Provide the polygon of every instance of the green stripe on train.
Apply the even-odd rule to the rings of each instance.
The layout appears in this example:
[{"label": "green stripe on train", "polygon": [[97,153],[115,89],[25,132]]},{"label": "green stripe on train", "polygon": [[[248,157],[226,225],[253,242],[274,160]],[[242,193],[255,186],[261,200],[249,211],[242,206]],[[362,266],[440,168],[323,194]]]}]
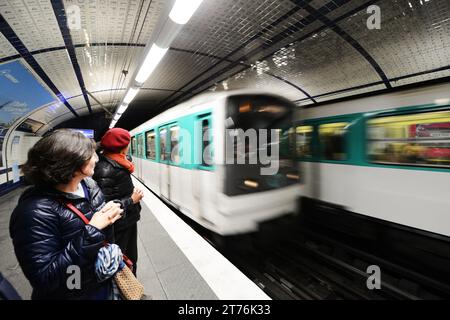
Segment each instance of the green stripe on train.
[{"label": "green stripe on train", "polygon": [[[441,111],[450,110],[450,105],[445,105],[427,104],[425,105],[411,106],[387,109],[380,110],[363,113],[354,113],[332,116],[309,119],[302,121],[296,123],[296,126],[305,125],[310,125],[314,127],[311,147],[312,153],[312,157],[297,158],[298,161],[307,162],[315,162],[335,164],[365,166],[397,169],[426,171],[449,172],[449,168],[440,168],[423,165],[395,164],[384,164],[371,162],[368,158],[367,149],[367,121],[374,118],[387,116],[404,115],[434,111]],[[337,122],[350,122],[346,136],[345,152],[347,152],[347,156],[346,160],[327,160],[320,156],[321,151],[319,142],[318,129],[319,125]]]},{"label": "green stripe on train", "polygon": [[[211,137],[210,142],[210,149],[213,155],[214,151],[212,140],[213,121],[211,115],[213,110],[209,109],[177,118],[175,118],[170,121],[165,122],[135,134],[136,140],[143,142],[143,155],[137,155],[138,146],[132,155],[134,157],[157,163],[165,163],[169,165],[180,167],[187,169],[215,170],[215,166],[203,166],[201,157],[202,151],[202,133],[201,122],[205,119],[209,119]],[[166,127],[168,133],[170,127],[177,125],[188,133],[190,137],[188,137],[180,130],[180,142],[181,146],[180,151],[180,163],[175,163],[169,160],[161,160],[160,139],[159,130]],[[147,158],[147,152],[146,133],[153,130],[154,130],[155,136],[155,147],[156,155],[155,160]],[[189,152],[183,147],[188,145],[195,147]],[[166,144],[170,145],[169,137],[167,134],[166,139]],[[187,138],[190,138],[189,144],[185,142]]]}]

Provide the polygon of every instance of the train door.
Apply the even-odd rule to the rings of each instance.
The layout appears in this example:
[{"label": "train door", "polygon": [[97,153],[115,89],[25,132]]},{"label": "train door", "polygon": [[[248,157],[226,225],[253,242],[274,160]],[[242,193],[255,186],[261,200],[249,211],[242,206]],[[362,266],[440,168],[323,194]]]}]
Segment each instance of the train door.
[{"label": "train door", "polygon": [[138,177],[137,164],[138,160],[137,155],[137,135],[136,135],[131,138],[131,143],[130,154],[132,158],[132,161],[135,167],[135,170],[133,174],[136,177]]},{"label": "train door", "polygon": [[169,174],[170,174],[169,168],[170,146],[170,140],[168,140],[168,126],[163,126],[159,128],[159,134],[160,168],[159,175],[160,195],[165,198],[170,200],[170,178]]},{"label": "train door", "polygon": [[137,158],[135,162],[136,175],[141,182],[143,182],[143,171],[142,173],[143,160],[145,156],[144,136],[143,132],[142,134],[137,135]]},{"label": "train door", "polygon": [[170,156],[168,160],[169,164],[168,169],[168,182],[169,194],[171,202],[180,206],[188,206],[188,204],[183,202],[183,191],[187,174],[183,170],[181,165],[182,151],[181,144],[182,146],[182,138],[179,125],[175,123],[168,125],[168,140],[169,154]]},{"label": "train door", "polygon": [[204,214],[207,197],[207,192],[214,192],[211,188],[208,174],[212,167],[212,143],[211,114],[207,114],[198,117],[195,126],[196,133],[194,136],[195,142],[194,140],[195,160],[197,167],[192,178],[192,193],[194,201],[194,213],[197,217]]}]

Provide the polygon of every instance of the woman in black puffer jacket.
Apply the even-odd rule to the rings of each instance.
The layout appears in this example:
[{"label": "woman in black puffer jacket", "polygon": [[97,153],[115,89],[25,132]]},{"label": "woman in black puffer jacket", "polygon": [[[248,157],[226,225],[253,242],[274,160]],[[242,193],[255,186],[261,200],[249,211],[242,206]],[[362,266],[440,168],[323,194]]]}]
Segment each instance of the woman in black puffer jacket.
[{"label": "woman in black puffer jacket", "polygon": [[123,218],[115,223],[114,228],[114,233],[115,243],[120,247],[122,251],[133,263],[133,271],[136,275],[138,257],[137,242],[137,222],[140,218],[141,207],[139,203],[143,196],[143,192],[134,186],[131,178],[131,174],[134,170],[134,164],[126,158],[131,138],[128,131],[120,128],[112,128],[105,133],[101,140],[101,148],[103,148],[103,152],[99,157],[99,161],[95,168],[95,173],[93,177],[95,179],[105,196],[106,201],[116,199],[120,199],[124,210]]},{"label": "woman in black puffer jacket", "polygon": [[[39,141],[29,150],[27,163],[22,167],[26,180],[34,184],[22,194],[10,220],[10,233],[18,261],[25,275],[33,287],[32,299],[111,299],[112,288],[111,281],[98,282],[95,275],[95,263],[99,249],[103,246],[105,240],[112,240],[112,231],[110,227],[119,218],[122,211],[117,203],[109,203],[105,205],[103,194],[95,182],[90,178],[94,172],[95,163],[98,159],[92,141],[77,132],[70,130],[57,130]],[[87,225],[73,212],[66,205],[69,201],[91,221]]]}]

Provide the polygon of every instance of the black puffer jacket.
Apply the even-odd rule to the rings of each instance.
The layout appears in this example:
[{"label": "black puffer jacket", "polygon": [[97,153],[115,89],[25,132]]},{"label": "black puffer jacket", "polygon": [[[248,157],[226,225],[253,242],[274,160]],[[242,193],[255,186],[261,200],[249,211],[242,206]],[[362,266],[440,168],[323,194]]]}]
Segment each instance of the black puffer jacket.
[{"label": "black puffer jacket", "polygon": [[[94,269],[98,251],[103,245],[104,240],[112,241],[112,229],[109,227],[103,230],[99,230],[91,225],[87,225],[74,213],[64,205],[63,201],[69,201],[90,220],[95,212],[99,211],[105,204],[103,194],[95,182],[87,177],[84,182],[89,194],[89,199],[79,197],[73,194],[64,193],[51,188],[41,188],[31,187],[25,190],[21,196],[10,220],[10,234],[13,241],[14,249],[20,265],[25,275],[33,287],[32,299],[89,299],[98,298],[102,292],[106,292],[111,284],[109,281],[98,283],[95,276]],[[67,268],[72,265],[79,266],[81,275],[81,288],[69,290],[67,286],[67,280],[74,272]]]},{"label": "black puffer jacket", "polygon": [[93,178],[97,182],[103,193],[107,202],[116,199],[121,200],[124,208],[123,218],[119,219],[114,225],[115,233],[129,227],[135,223],[140,219],[140,215],[141,207],[139,203],[134,204],[131,198],[134,188],[134,186],[129,171],[113,160],[108,158],[103,155],[99,155],[99,162],[96,164],[95,171]]}]

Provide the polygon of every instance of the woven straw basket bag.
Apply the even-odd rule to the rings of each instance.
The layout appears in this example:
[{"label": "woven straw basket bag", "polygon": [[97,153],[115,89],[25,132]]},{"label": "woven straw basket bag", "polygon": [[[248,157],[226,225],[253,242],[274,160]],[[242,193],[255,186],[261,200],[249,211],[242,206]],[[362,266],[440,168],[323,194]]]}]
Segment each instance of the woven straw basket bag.
[{"label": "woven straw basket bag", "polygon": [[118,272],[114,275],[114,279],[122,295],[125,300],[139,300],[143,297],[144,293],[144,288],[143,286],[134,275],[128,266],[125,266],[122,270]]}]

